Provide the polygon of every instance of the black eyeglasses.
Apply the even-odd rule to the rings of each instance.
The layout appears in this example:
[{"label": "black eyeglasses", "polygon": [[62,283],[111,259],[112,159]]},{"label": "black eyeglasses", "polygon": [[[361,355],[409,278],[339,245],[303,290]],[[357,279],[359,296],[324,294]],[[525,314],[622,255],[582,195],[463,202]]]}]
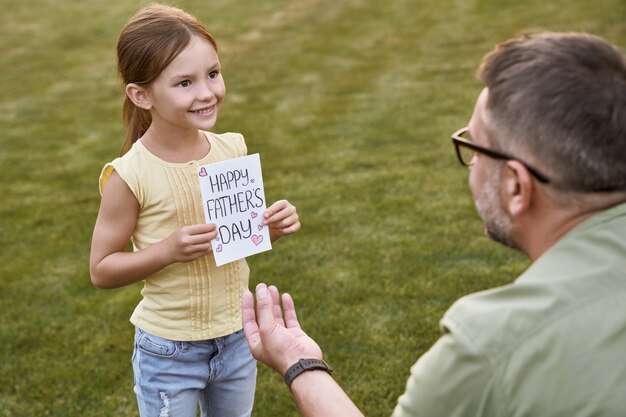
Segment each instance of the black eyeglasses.
[{"label": "black eyeglasses", "polygon": [[477,152],[487,155],[487,156],[495,159],[510,160],[515,160],[523,164],[528,170],[532,174],[542,183],[549,183],[549,178],[539,171],[526,163],[517,158],[502,152],[496,151],[476,144],[469,139],[462,137],[468,133],[469,129],[468,127],[464,127],[453,133],[451,137],[455,148],[458,159],[462,165],[469,167],[473,164],[473,160]]}]

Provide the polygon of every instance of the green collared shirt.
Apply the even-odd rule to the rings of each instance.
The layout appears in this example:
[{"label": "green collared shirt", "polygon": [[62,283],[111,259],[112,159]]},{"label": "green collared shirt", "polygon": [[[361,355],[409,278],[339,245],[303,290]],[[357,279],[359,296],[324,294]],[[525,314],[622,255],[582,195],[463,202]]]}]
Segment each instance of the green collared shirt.
[{"label": "green collared shirt", "polygon": [[447,417],[461,416],[502,417],[525,416],[533,417],[626,416],[626,203],[605,211],[576,226],[540,257],[513,284],[473,294],[459,299],[446,313],[440,323],[444,335],[412,367],[405,393],[399,399],[393,417],[416,416]]}]

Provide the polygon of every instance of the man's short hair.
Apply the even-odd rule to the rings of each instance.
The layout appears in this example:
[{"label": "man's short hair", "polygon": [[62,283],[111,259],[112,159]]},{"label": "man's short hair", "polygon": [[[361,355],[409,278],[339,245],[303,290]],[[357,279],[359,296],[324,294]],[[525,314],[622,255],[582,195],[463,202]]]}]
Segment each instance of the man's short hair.
[{"label": "man's short hair", "polygon": [[599,37],[582,33],[544,33],[518,37],[500,44],[485,57],[477,75],[489,90],[485,122],[492,145],[526,160],[547,174],[557,188],[574,192],[626,191],[626,58],[620,50]]}]

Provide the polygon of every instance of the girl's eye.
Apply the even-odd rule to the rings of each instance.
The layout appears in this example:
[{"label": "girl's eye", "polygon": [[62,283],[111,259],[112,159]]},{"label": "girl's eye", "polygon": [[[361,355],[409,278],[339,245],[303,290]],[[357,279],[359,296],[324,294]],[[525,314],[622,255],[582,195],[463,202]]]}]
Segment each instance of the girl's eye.
[{"label": "girl's eye", "polygon": [[219,71],[211,71],[209,74],[209,78],[213,79],[217,77],[219,75]]},{"label": "girl's eye", "polygon": [[181,87],[189,87],[191,84],[192,83],[188,80],[184,80],[177,84]]}]

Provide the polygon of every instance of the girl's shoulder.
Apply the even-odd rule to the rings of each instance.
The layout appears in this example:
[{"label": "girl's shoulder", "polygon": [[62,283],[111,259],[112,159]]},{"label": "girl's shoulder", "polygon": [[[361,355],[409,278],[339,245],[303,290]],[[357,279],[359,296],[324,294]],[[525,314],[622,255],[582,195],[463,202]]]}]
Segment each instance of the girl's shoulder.
[{"label": "girl's shoulder", "polygon": [[241,133],[232,132],[218,133],[220,134],[204,131],[203,132],[211,144],[211,152],[217,154],[216,156],[222,156],[226,159],[235,157],[244,156],[247,154],[247,148],[244,137]]},{"label": "girl's shoulder", "polygon": [[137,160],[141,158],[143,149],[139,141],[136,141],[133,145],[127,152],[104,165],[100,173],[99,182],[100,193],[102,193],[106,184],[113,172],[117,172],[124,181],[130,186],[131,182],[131,175],[133,171],[133,167],[137,164]]}]

